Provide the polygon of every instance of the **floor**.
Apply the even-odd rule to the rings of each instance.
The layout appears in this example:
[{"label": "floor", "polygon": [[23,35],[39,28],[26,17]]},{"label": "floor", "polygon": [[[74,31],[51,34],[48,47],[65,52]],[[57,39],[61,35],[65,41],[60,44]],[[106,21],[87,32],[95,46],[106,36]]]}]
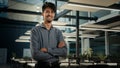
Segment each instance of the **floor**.
[{"label": "floor", "polygon": [[10,64],[0,64],[0,68],[10,68]]}]

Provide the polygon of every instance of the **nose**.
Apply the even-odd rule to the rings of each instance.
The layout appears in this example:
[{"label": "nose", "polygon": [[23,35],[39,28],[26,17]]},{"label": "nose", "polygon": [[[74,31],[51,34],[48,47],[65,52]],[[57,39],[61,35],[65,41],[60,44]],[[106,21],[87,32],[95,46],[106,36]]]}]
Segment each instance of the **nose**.
[{"label": "nose", "polygon": [[52,15],[54,13],[50,12],[49,11],[48,15]]}]

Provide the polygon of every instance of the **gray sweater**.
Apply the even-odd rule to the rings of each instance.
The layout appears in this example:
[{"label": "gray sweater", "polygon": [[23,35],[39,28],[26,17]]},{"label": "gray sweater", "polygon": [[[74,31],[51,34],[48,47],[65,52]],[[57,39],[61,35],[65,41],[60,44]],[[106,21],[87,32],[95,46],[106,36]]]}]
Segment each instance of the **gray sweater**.
[{"label": "gray sweater", "polygon": [[[57,47],[60,41],[64,41],[64,39],[61,31],[58,29],[52,26],[50,30],[47,30],[43,24],[40,25],[35,27],[31,30],[31,32],[30,45],[32,56],[36,61],[38,61],[51,62],[58,61],[60,56],[62,57],[67,55],[67,47],[66,46],[62,48],[59,48]],[[41,48],[47,48],[48,50],[48,52],[46,53],[40,51]]]}]

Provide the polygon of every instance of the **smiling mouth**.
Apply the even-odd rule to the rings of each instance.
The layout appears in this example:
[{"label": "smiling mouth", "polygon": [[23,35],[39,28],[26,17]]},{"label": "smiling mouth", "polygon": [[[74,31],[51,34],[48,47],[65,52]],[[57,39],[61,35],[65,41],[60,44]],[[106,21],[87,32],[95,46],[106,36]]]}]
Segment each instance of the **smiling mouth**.
[{"label": "smiling mouth", "polygon": [[47,17],[48,19],[52,19],[52,17]]},{"label": "smiling mouth", "polygon": [[48,18],[52,16],[47,16]]},{"label": "smiling mouth", "polygon": [[47,18],[52,18],[50,16]]}]

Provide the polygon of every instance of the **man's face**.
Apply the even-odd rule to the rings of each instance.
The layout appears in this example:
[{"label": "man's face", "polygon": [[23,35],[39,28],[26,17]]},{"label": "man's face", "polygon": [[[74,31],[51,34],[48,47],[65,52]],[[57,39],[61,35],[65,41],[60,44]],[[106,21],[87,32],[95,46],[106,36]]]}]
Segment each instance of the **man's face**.
[{"label": "man's face", "polygon": [[50,8],[49,7],[45,9],[42,14],[45,22],[49,22],[49,23],[53,21],[55,15],[54,11]]}]

